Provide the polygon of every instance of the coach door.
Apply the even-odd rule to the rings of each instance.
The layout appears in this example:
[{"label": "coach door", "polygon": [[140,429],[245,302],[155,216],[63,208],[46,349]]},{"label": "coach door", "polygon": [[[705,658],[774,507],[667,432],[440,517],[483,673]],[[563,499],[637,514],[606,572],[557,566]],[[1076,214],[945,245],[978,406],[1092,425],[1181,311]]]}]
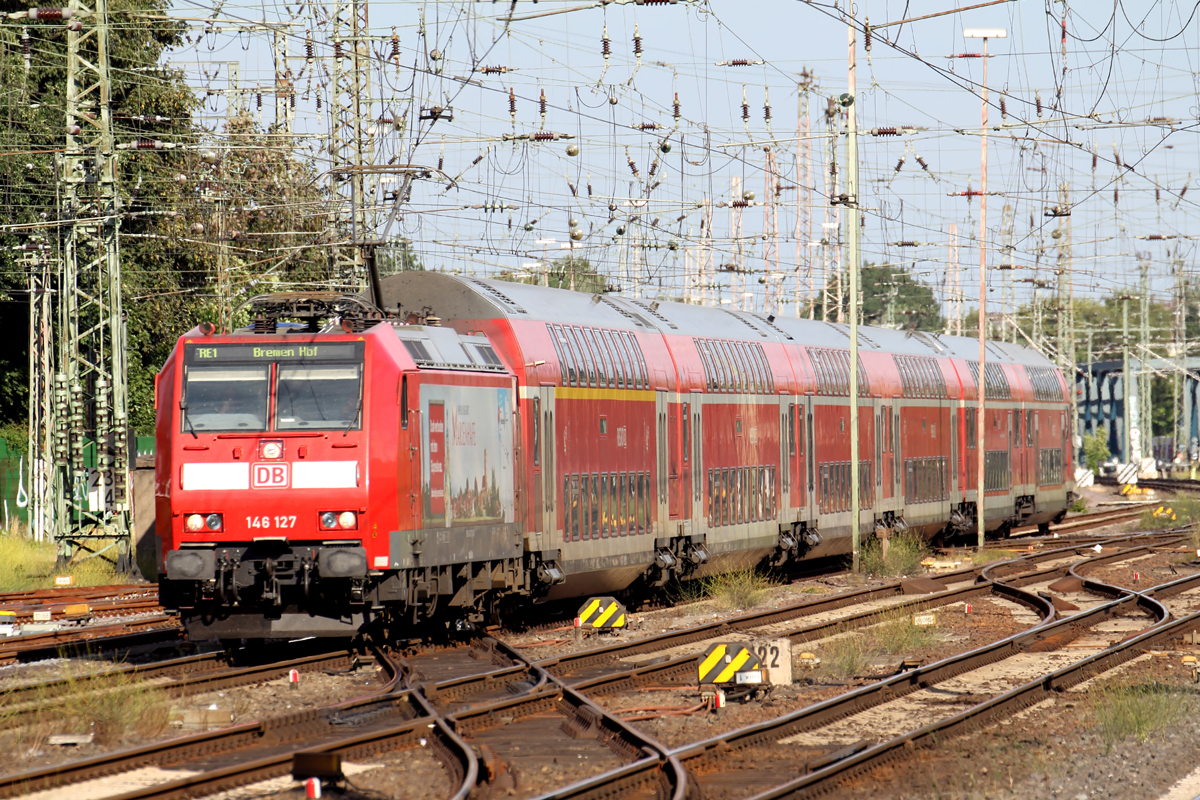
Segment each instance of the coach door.
[{"label": "coach door", "polygon": [[[803,410],[800,422],[800,439],[802,443],[804,471],[803,485],[807,487],[807,492],[801,505],[811,511],[816,502],[816,497],[814,481],[816,465],[815,454],[815,435],[813,421],[813,399],[811,395],[807,395],[802,400],[803,405],[798,407]],[[808,517],[816,517],[814,513],[804,515]]]},{"label": "coach door", "polygon": [[656,483],[657,491],[657,522],[655,534],[659,536],[666,536],[669,512],[668,489],[668,410],[667,393],[663,391],[656,391],[656,417],[657,479]]},{"label": "coach door", "polygon": [[540,535],[540,544],[542,548],[548,547],[548,543],[561,540],[556,536],[557,528],[556,501],[555,440],[554,406],[555,386],[543,386],[538,388],[538,396],[535,402],[539,412],[535,425],[535,469],[540,468],[539,494],[541,498],[540,509],[541,516]]}]

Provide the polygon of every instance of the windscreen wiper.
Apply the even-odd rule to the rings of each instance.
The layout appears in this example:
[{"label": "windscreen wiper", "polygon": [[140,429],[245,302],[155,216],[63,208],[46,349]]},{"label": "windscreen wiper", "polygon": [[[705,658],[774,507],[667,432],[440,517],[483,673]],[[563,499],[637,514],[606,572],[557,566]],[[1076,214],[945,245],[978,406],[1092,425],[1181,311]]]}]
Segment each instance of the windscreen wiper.
[{"label": "windscreen wiper", "polygon": [[183,413],[183,420],[186,426],[189,430],[194,439],[198,439],[197,435],[188,413],[188,405],[185,399],[180,399],[180,408]]},{"label": "windscreen wiper", "polygon": [[347,436],[349,431],[361,415],[363,397],[360,391],[360,395],[355,415],[352,417],[343,433],[343,437]]}]

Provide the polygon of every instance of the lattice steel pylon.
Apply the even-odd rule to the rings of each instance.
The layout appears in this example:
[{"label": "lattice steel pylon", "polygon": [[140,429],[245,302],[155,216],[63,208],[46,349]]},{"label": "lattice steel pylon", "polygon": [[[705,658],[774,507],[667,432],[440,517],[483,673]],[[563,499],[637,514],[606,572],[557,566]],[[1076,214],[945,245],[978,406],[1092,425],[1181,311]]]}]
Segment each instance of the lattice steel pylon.
[{"label": "lattice steel pylon", "polygon": [[53,287],[58,270],[48,257],[49,246],[40,240],[23,245],[22,264],[27,269],[30,307],[29,368],[29,404],[28,451],[30,480],[27,495],[28,522],[33,539],[40,542],[53,535],[55,502],[51,492],[53,475],[53,434],[54,302]]},{"label": "lattice steel pylon", "polygon": [[373,210],[376,180],[367,170],[374,162],[374,148],[370,73],[373,65],[368,20],[368,8],[365,0],[337,0],[332,22],[333,61],[331,95],[331,136],[330,145],[332,186],[336,200],[330,219],[333,236],[333,279],[346,290],[357,292],[367,287],[366,249],[362,243],[375,238],[375,214]]},{"label": "lattice steel pylon", "polygon": [[70,0],[72,24],[67,29],[66,147],[58,160],[64,257],[58,298],[59,356],[54,382],[53,415],[54,490],[55,495],[54,532],[61,564],[72,557],[78,547],[92,551],[99,540],[114,539],[118,571],[131,569],[131,512],[125,320],[122,307],[119,245],[120,203],[117,188],[117,158],[111,119],[107,0]]}]

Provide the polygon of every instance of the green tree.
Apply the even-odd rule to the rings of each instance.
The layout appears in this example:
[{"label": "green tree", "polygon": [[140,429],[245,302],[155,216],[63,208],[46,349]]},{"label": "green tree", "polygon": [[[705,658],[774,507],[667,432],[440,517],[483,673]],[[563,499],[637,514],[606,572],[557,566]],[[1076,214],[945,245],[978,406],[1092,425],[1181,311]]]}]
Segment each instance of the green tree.
[{"label": "green tree", "polygon": [[[942,333],[946,322],[940,312],[940,305],[931,287],[914,278],[909,271],[901,267],[867,263],[860,269],[860,288],[862,300],[862,320],[864,324]],[[823,297],[827,294],[835,297],[839,283],[832,278],[827,282],[826,291],[816,309],[816,317],[821,318],[826,316]],[[842,309],[849,307],[848,275],[843,271],[840,281]],[[828,319],[835,319],[835,309],[828,308]]]},{"label": "green tree", "polygon": [[1107,443],[1108,439],[1107,430],[1103,427],[1098,427],[1094,434],[1087,434],[1082,437],[1084,454],[1087,468],[1093,471],[1097,470],[1099,466],[1110,458],[1111,453]]}]

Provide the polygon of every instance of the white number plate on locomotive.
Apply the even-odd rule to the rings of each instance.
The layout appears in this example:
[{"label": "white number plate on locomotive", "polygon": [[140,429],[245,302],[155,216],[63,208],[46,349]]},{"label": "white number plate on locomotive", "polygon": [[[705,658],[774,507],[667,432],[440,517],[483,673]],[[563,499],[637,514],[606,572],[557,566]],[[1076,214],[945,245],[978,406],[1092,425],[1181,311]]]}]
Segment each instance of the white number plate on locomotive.
[{"label": "white number plate on locomotive", "polygon": [[247,528],[268,530],[273,529],[290,529],[295,527],[297,517],[295,515],[271,516],[264,515],[262,516],[246,516]]}]

